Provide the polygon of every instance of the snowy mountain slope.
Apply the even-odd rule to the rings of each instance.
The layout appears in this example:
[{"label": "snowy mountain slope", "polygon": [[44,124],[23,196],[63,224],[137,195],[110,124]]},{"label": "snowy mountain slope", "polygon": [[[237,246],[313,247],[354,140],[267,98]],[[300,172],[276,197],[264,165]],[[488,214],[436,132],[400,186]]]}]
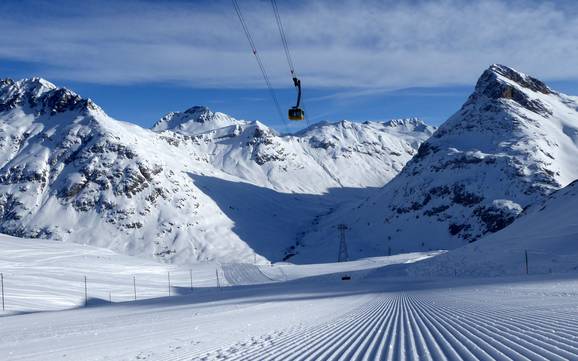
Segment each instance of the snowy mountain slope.
[{"label": "snowy mountain slope", "polygon": [[180,262],[211,258],[234,259],[253,256],[253,250],[230,231],[234,223],[223,215],[218,206],[194,185],[188,171],[195,166],[188,160],[183,162],[183,154],[150,131],[131,124],[113,120],[90,101],[64,89],[60,89],[41,79],[16,81],[4,81],[0,89],[2,104],[0,128],[0,146],[3,156],[0,171],[0,231],[22,237],[59,239],[100,246],[131,255],[142,255]]},{"label": "snowy mountain slope", "polygon": [[549,194],[578,177],[578,102],[576,98],[555,92],[540,81],[501,65],[493,65],[480,76],[473,93],[459,111],[446,121],[431,138],[421,145],[418,153],[395,178],[380,190],[377,194],[356,207],[343,208],[323,220],[317,230],[306,237],[302,244],[310,247],[304,258],[320,253],[311,249],[326,247],[327,234],[333,234],[337,223],[347,223],[350,227],[350,237],[356,245],[351,249],[354,255],[373,255],[442,248],[449,249],[477,240],[486,233],[498,231],[512,222],[524,208],[542,200]]},{"label": "snowy mountain slope", "polygon": [[429,260],[416,264],[409,270],[411,274],[447,276],[493,276],[526,274],[526,253],[528,257],[528,274],[541,274],[555,272],[577,272],[578,265],[578,181],[575,181],[566,187],[554,193],[544,201],[530,207],[511,225],[495,233],[487,235],[478,241]]},{"label": "snowy mountain slope", "polygon": [[[338,205],[363,199],[377,187],[381,186],[398,173],[416,151],[420,143],[433,133],[435,129],[414,118],[387,122],[369,122],[362,124],[345,121],[332,124],[318,124],[295,135],[281,135],[259,122],[241,123],[220,128],[221,122],[215,121],[215,129],[207,130],[211,121],[205,121],[202,133],[189,133],[194,127],[181,123],[177,129],[159,132],[160,137],[192,159],[197,159],[243,182],[230,182],[227,178],[208,170],[193,170],[195,183],[220,206],[222,210],[234,223],[233,232],[248,242],[255,251],[273,261],[282,259],[294,253],[293,247],[299,243],[302,236],[316,222],[318,217],[330,212]],[[188,122],[197,123],[197,119],[193,118]]]},{"label": "snowy mountain slope", "polygon": [[420,143],[431,136],[435,129],[416,119],[395,120],[388,122],[366,122],[362,124],[346,121],[335,123],[319,123],[294,135],[281,135],[258,121],[252,122],[239,121],[201,107],[192,107],[200,111],[178,113],[178,122],[171,123],[162,118],[152,129],[158,131],[177,147],[187,149],[194,157],[202,159],[220,170],[254,184],[285,192],[296,192],[321,193],[335,187],[355,187],[382,186],[400,171],[408,160],[416,153]]},{"label": "snowy mountain slope", "polygon": [[[403,166],[420,142],[431,133],[431,128],[413,120],[394,124],[359,125],[348,123],[320,126],[309,134],[281,138],[272,130],[257,122],[243,122],[215,113],[206,117],[201,127],[195,127],[177,116],[159,123],[155,128],[174,127],[183,132],[203,131],[190,135],[169,131],[156,132],[112,119],[91,101],[39,78],[18,81],[4,80],[0,83],[0,232],[21,237],[57,239],[105,247],[125,254],[145,256],[180,263],[207,259],[252,261],[255,255],[278,261],[318,216],[328,212],[338,202],[365,196],[367,190],[356,191],[349,187],[336,188],[342,184],[360,186],[384,183]],[[310,147],[311,138],[320,139],[319,131],[334,142],[328,149]],[[189,113],[198,120],[206,114],[198,109]],[[395,141],[388,131],[404,134],[405,138]],[[325,166],[325,159],[336,159]]]}]

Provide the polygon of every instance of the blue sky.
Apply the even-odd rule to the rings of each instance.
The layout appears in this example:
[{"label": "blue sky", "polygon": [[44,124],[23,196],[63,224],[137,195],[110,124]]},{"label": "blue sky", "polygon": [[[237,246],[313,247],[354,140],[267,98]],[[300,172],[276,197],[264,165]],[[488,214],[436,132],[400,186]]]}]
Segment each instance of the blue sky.
[{"label": "blue sky", "polygon": [[[556,89],[578,95],[578,69],[574,60],[578,58],[578,5],[571,1],[544,2],[527,0],[511,1],[375,1],[335,0],[291,1],[277,0],[297,69],[302,79],[307,112],[311,121],[347,119],[361,121],[415,116],[437,125],[459,108],[471,91],[478,76],[491,63],[506,64],[545,80]],[[230,1],[115,1],[29,0],[15,1],[5,0],[0,3],[0,13],[11,15],[0,21],[0,77],[18,78],[40,76],[93,99],[113,117],[147,126],[168,111],[183,110],[193,105],[202,105],[245,119],[258,119],[281,130],[287,130],[279,119],[243,33]],[[284,109],[293,105],[295,95],[269,1],[238,0]]]}]

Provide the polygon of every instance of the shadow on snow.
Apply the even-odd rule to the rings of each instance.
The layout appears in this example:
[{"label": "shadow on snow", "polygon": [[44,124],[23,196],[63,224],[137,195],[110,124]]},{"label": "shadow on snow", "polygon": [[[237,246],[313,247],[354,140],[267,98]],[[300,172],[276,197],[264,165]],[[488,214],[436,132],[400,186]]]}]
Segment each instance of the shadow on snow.
[{"label": "shadow on snow", "polygon": [[[365,199],[379,188],[332,188],[323,194],[285,193],[247,183],[230,181],[217,178],[189,173],[194,182],[201,190],[215,201],[223,213],[234,222],[233,232],[242,240],[248,244],[256,253],[265,257],[273,262],[281,261],[287,254],[291,252],[290,247],[297,245],[306,232],[314,228],[321,217],[330,213],[339,206],[349,203],[359,202]],[[338,246],[338,241],[335,227],[331,227],[326,230],[328,239],[334,239],[335,247],[330,250],[332,258],[337,256]]]}]

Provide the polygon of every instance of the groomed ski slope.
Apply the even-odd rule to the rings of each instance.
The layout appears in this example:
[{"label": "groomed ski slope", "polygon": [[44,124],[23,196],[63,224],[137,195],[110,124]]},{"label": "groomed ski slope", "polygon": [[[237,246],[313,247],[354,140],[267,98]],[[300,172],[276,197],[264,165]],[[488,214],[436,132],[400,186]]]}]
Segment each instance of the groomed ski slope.
[{"label": "groomed ski slope", "polygon": [[[270,266],[224,264],[219,267],[224,287],[209,286],[209,271],[205,286],[183,295],[114,303],[96,302],[89,306],[55,312],[36,312],[0,316],[0,359],[8,360],[305,360],[578,360],[578,275],[549,275],[483,279],[442,278],[432,279],[402,277],[402,270],[430,254],[408,254],[336,264],[297,266],[289,264]],[[118,269],[122,269],[124,260],[111,256]],[[353,280],[344,283],[339,277],[346,272]],[[49,286],[51,277],[41,279]],[[37,259],[36,267],[43,263]],[[107,287],[103,277],[103,289]]]},{"label": "groomed ski slope", "polygon": [[310,288],[307,295],[275,297],[260,295],[253,298],[230,293],[221,299],[200,301],[183,298],[178,302],[165,299],[156,303],[146,302],[128,306],[15,316],[3,319],[1,354],[8,356],[7,360],[46,360],[63,359],[88,360],[396,360],[578,360],[578,319],[575,289],[578,283],[574,277],[557,279],[535,278],[528,280],[510,279],[498,284],[477,284],[469,287],[458,281],[425,285],[420,282],[396,281],[395,287],[372,293],[355,285],[343,293],[336,292],[336,283],[330,296],[326,286],[316,295]]},{"label": "groomed ski slope", "polygon": [[[555,304],[556,311],[545,309],[544,304],[533,307],[518,305],[496,305],[494,292],[479,292],[479,290],[466,289],[448,292],[395,292],[382,294],[365,304],[332,320],[309,327],[302,327],[286,332],[276,332],[256,339],[246,340],[205,355],[197,355],[191,359],[204,360],[440,360],[578,360],[578,318],[576,314],[575,295]],[[176,355],[162,359],[171,360],[183,360],[188,358]]]}]

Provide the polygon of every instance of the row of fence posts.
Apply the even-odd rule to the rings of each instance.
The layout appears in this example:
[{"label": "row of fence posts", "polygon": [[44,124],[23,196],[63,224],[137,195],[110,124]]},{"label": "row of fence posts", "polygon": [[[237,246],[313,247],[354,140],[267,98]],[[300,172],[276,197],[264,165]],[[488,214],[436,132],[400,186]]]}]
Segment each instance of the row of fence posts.
[{"label": "row of fence posts", "polygon": [[[4,281],[4,277],[3,273],[0,273],[0,288],[2,307],[2,311],[5,311],[5,302]],[[84,298],[84,306],[87,307],[89,302],[88,295],[88,281],[87,276],[83,276]],[[170,272],[167,272],[168,296],[172,295],[171,277]],[[136,302],[137,298],[136,276],[133,276],[133,291],[134,299]],[[216,272],[216,284],[218,289],[221,289],[221,285],[219,273],[219,269],[217,267]],[[189,270],[190,285],[190,289],[191,293],[194,289],[193,282],[193,275],[192,270]],[[108,299],[110,304],[112,302],[112,292],[109,291]]]},{"label": "row of fence posts", "polygon": [[[84,276],[83,281],[84,279],[84,307],[88,306],[88,295],[87,276]],[[133,290],[134,300],[136,301],[137,300],[136,277],[137,276],[133,276]],[[170,298],[171,294],[171,287],[170,272],[167,272],[168,288],[168,295]],[[189,274],[190,274],[190,287],[191,293],[193,290],[192,273],[192,269]],[[112,303],[112,293],[113,292],[109,291],[109,303]],[[3,303],[3,307],[4,305],[4,297],[2,297]],[[3,285],[2,287],[2,296],[3,294]],[[4,306],[3,309],[4,311]]]},{"label": "row of fence posts", "polygon": [[[84,276],[84,288],[85,308],[88,304],[88,295],[87,278],[88,277]],[[167,272],[167,276],[168,294],[169,298],[172,295],[171,290],[172,287],[171,284],[170,272]],[[137,298],[136,277],[137,276],[133,276],[133,291],[134,299],[136,302]],[[189,270],[190,285],[190,289],[191,293],[194,290],[192,270]],[[217,288],[221,289],[221,285],[220,280],[218,268],[216,270],[216,280]],[[3,310],[4,308],[4,304],[3,281],[2,277],[2,296]],[[109,292],[109,303],[112,303],[112,294],[113,293]]]}]

